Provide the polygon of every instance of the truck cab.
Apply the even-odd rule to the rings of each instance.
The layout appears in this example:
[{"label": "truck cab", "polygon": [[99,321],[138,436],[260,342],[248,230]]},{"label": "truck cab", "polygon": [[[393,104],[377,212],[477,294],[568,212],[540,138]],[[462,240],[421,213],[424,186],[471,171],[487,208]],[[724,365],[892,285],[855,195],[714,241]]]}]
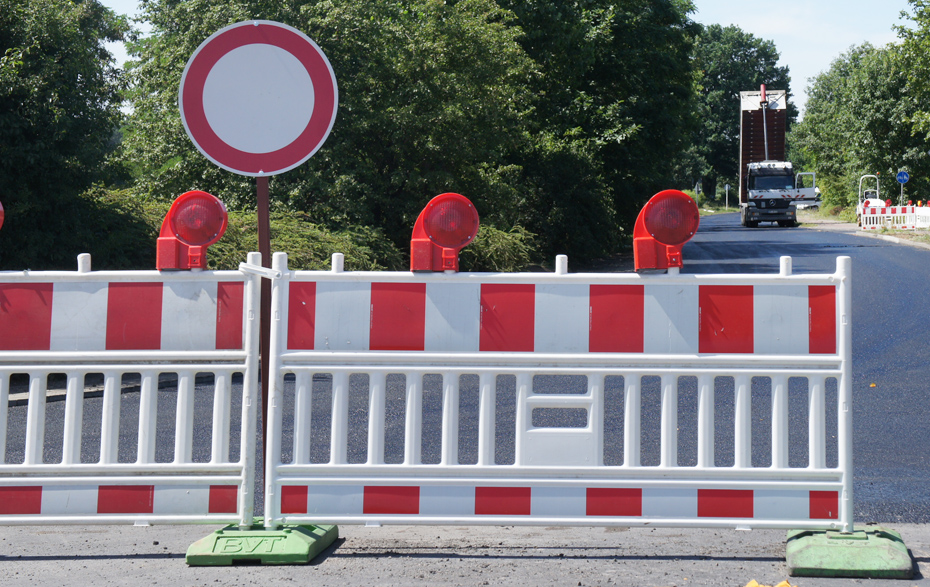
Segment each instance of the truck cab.
[{"label": "truck cab", "polygon": [[797,202],[816,202],[818,197],[815,173],[801,173],[795,174],[792,163],[784,161],[763,161],[747,164],[746,187],[747,201],[741,207],[741,225],[748,227],[756,227],[761,222],[774,222],[781,226],[789,227],[797,225]]}]

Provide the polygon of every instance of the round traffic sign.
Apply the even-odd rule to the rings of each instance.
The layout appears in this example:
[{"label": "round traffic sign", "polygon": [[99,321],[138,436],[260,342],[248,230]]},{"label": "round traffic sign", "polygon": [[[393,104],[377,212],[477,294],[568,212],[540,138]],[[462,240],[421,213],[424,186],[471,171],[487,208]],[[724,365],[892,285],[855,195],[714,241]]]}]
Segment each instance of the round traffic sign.
[{"label": "round traffic sign", "polygon": [[896,178],[899,183],[903,184],[908,182],[909,180],[909,175],[906,171],[901,171],[897,174]]},{"label": "round traffic sign", "polygon": [[188,135],[201,153],[220,167],[241,175],[264,176],[279,174],[298,166],[314,154],[326,140],[335,121],[338,99],[338,90],[333,70],[326,56],[315,42],[297,29],[277,22],[257,20],[237,23],[221,29],[201,43],[189,60],[182,76],[179,92],[181,118]]}]

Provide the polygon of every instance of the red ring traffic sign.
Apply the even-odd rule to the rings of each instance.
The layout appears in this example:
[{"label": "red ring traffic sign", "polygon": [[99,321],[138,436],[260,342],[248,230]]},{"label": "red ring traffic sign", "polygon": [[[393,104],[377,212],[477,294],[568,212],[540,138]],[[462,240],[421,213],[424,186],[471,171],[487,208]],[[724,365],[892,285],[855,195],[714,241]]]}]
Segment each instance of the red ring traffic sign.
[{"label": "red ring traffic sign", "polygon": [[314,154],[326,140],[335,121],[338,99],[338,90],[333,70],[326,56],[315,42],[297,29],[277,22],[260,20],[236,23],[214,33],[195,50],[184,71],[179,90],[179,105],[185,129],[199,151],[218,166],[241,175],[264,176],[279,174],[298,166]]}]

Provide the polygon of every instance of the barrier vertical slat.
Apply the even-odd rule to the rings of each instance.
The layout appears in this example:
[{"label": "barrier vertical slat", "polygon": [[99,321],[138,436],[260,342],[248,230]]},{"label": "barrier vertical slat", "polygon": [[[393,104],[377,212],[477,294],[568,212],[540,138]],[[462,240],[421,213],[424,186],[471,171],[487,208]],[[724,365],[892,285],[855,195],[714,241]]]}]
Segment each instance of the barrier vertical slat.
[{"label": "barrier vertical slat", "polygon": [[697,467],[714,467],[714,438],[715,434],[714,419],[714,395],[713,378],[709,375],[701,375],[698,379],[698,444]]},{"label": "barrier vertical slat", "polygon": [[349,401],[349,375],[343,371],[335,371],[333,375],[333,388],[332,392],[333,400],[331,434],[332,432],[330,464],[347,464],[347,445]]},{"label": "barrier vertical slat", "polygon": [[442,446],[442,451],[440,464],[450,466],[458,464],[459,423],[459,379],[456,373],[449,372],[442,372],[443,386]]},{"label": "barrier vertical slat", "polygon": [[826,464],[826,438],[825,415],[825,377],[811,377],[809,381],[809,453],[808,468],[824,468]]},{"label": "barrier vertical slat", "polygon": [[385,400],[387,372],[374,371],[369,374],[369,418],[368,441],[368,451],[367,464],[384,464],[385,442]]},{"label": "barrier vertical slat", "polygon": [[77,372],[66,373],[67,381],[63,438],[62,464],[70,465],[80,463],[80,457],[83,411],[83,380]]},{"label": "barrier vertical slat", "polygon": [[188,463],[192,462],[193,443],[194,398],[193,387],[194,373],[184,370],[177,373],[178,378],[176,423],[175,436],[175,463]]},{"label": "barrier vertical slat", "polygon": [[[284,370],[281,364],[281,350],[286,348],[284,338],[286,329],[280,327],[287,320],[281,309],[288,306],[287,294],[288,282],[287,255],[283,253],[275,253],[272,257],[272,268],[281,272],[282,279],[273,280],[271,284],[271,333],[268,349],[261,352],[268,352],[269,374],[262,373],[262,377],[269,377],[268,396],[268,404],[265,410],[266,418],[265,427],[266,431],[265,458],[265,515],[264,524],[266,528],[274,528],[281,524],[279,517],[281,513],[277,475],[277,469],[282,460],[283,401],[284,389]],[[251,295],[259,295],[255,287]],[[334,374],[334,396],[335,394],[335,382],[337,374]],[[336,438],[334,425],[333,433]]]},{"label": "barrier vertical slat", "polygon": [[751,383],[749,375],[738,375],[734,378],[735,410],[735,446],[734,450],[735,468],[747,468],[751,466]]},{"label": "barrier vertical slat", "polygon": [[230,377],[227,372],[215,373],[214,384],[213,413],[211,456],[211,463],[223,463],[228,462],[229,454],[229,429],[231,393],[229,382]]},{"label": "barrier vertical slat", "polygon": [[838,400],[838,433],[839,437],[838,448],[839,467],[843,470],[844,490],[840,505],[840,519],[843,524],[843,532],[853,532],[853,444],[852,383],[851,362],[852,358],[851,347],[852,331],[850,314],[852,306],[851,287],[851,257],[838,257],[837,262],[837,277],[839,284],[837,311],[837,323],[840,329],[838,352],[843,364],[839,381]]},{"label": "barrier vertical slat", "polygon": [[45,392],[47,373],[41,372],[30,372],[28,399],[26,437],[24,463],[28,465],[43,463],[43,458],[45,416]]},{"label": "barrier vertical slat", "polygon": [[478,465],[486,466],[494,464],[495,458],[496,405],[496,389],[493,374],[482,372],[479,376],[479,426],[478,449]]},{"label": "barrier vertical slat", "polygon": [[661,375],[661,398],[660,467],[676,467],[678,463],[678,437],[677,433],[678,421],[678,400],[677,377],[670,375]]},{"label": "barrier vertical slat", "polygon": [[158,373],[151,370],[141,372],[140,411],[140,416],[138,436],[138,443],[137,462],[141,464],[153,463],[155,459],[157,406],[157,385]]},{"label": "barrier vertical slat", "polygon": [[409,465],[416,465],[421,463],[422,451],[422,374],[418,372],[407,372],[405,375],[406,391],[405,438],[405,449],[404,464]]},{"label": "barrier vertical slat", "polygon": [[312,382],[313,374],[305,371],[301,371],[296,374],[295,381],[294,434],[294,444],[293,451],[295,464],[308,464],[310,457],[310,437],[312,410]]},{"label": "barrier vertical slat", "polygon": [[641,462],[641,377],[634,375],[625,375],[624,380],[624,458],[623,465],[630,467],[639,467]]},{"label": "barrier vertical slat", "polygon": [[788,466],[788,382],[785,376],[780,375],[772,377],[772,431],[772,467],[779,468],[784,468]]},{"label": "barrier vertical slat", "polygon": [[526,432],[527,428],[526,424],[527,414],[527,401],[532,389],[532,376],[526,373],[522,372],[517,374],[516,379],[516,398],[515,421],[516,434],[515,443],[515,464],[519,466],[525,464],[523,455],[526,451],[524,445]]},{"label": "barrier vertical slat", "polygon": [[[260,287],[260,278],[252,274],[245,282],[243,318],[243,342],[246,353],[245,368],[242,385],[242,408],[239,461],[242,468],[242,480],[237,505],[240,516],[239,524],[241,528],[250,527],[253,522],[255,477],[256,473],[256,450],[247,450],[255,447],[257,437],[257,389],[258,379],[259,315],[255,310],[258,306]],[[262,262],[260,253],[250,252],[247,256],[247,261],[250,265],[260,266]],[[283,275],[287,272],[285,260]]]},{"label": "barrier vertical slat", "polygon": [[117,372],[107,371],[104,375],[104,392],[102,406],[100,460],[100,464],[111,464],[118,462],[118,443],[119,433],[121,381]]},{"label": "barrier vertical slat", "polygon": [[592,432],[595,444],[594,449],[595,459],[594,466],[600,466],[604,465],[604,401],[604,392],[606,375],[602,373],[589,375],[589,394],[592,398],[591,406],[589,414],[589,427]]},{"label": "barrier vertical slat", "polygon": [[0,464],[5,464],[6,460],[6,451],[7,429],[9,406],[9,384],[10,374],[6,372],[0,372]]}]

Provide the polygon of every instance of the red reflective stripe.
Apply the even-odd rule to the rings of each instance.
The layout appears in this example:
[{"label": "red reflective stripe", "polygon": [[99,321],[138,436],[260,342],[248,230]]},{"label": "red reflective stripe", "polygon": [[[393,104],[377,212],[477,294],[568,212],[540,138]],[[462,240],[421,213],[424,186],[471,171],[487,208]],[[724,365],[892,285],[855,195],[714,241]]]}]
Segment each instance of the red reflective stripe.
[{"label": "red reflective stripe", "polygon": [[531,487],[477,487],[475,491],[475,515],[531,515]]},{"label": "red reflective stripe", "polygon": [[424,351],[425,327],[426,283],[371,283],[371,313],[369,350],[391,350]]},{"label": "red reflective stripe", "polygon": [[644,348],[644,285],[591,285],[589,295],[590,312],[589,319],[589,352],[623,352],[642,353]]},{"label": "red reflective stripe", "polygon": [[836,313],[836,286],[809,286],[809,354],[835,354],[837,350]]},{"label": "red reflective stripe", "polygon": [[217,350],[237,350],[243,348],[243,312],[244,284],[237,282],[219,282],[217,293],[216,344]]},{"label": "red reflective stripe", "polygon": [[209,498],[208,513],[236,513],[238,502],[238,487],[235,485],[211,485],[209,489]]},{"label": "red reflective stripe", "polygon": [[699,286],[699,353],[752,353],[754,337],[753,332],[753,286]]},{"label": "red reflective stripe", "polygon": [[483,284],[481,288],[480,303],[480,332],[479,351],[514,352],[533,352],[535,331],[535,286],[531,284]]},{"label": "red reflective stripe", "polygon": [[294,350],[312,350],[314,346],[315,324],[316,282],[292,282],[289,286],[287,340],[287,348]]},{"label": "red reflective stripe", "polygon": [[0,515],[18,515],[41,514],[41,508],[42,486],[18,486],[16,487],[0,487]]},{"label": "red reflective stripe", "polygon": [[754,514],[754,498],[752,490],[720,490],[698,489],[698,517],[737,518],[752,518]]},{"label": "red reflective stripe", "polygon": [[106,336],[106,350],[158,350],[161,346],[162,303],[163,289],[162,283],[110,283],[108,289]]},{"label": "red reflective stripe", "polygon": [[588,488],[586,492],[586,516],[626,516],[637,517],[642,515],[642,489],[636,488]]},{"label": "red reflective stripe", "polygon": [[281,486],[281,514],[306,514],[308,511],[308,486]]},{"label": "red reflective stripe", "polygon": [[99,486],[98,492],[97,514],[130,514],[153,513],[154,501],[154,486],[148,485],[140,485],[136,486]]},{"label": "red reflective stripe", "polygon": [[838,492],[834,491],[810,491],[810,519],[838,519]]},{"label": "red reflective stripe", "polygon": [[53,283],[38,283],[34,284],[0,284],[0,350],[50,350],[53,291]]},{"label": "red reflective stripe", "polygon": [[416,486],[364,486],[363,514],[419,514],[419,504],[420,488]]}]

